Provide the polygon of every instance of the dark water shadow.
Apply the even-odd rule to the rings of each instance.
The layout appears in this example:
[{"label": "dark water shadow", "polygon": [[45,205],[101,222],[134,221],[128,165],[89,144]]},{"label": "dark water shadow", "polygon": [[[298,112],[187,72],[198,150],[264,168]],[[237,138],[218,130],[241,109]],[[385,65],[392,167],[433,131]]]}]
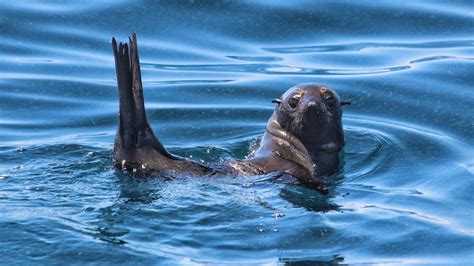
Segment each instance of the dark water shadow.
[{"label": "dark water shadow", "polygon": [[279,193],[279,197],[290,203],[296,208],[303,208],[307,211],[323,213],[334,211],[338,211],[342,207],[332,201],[337,195],[337,187],[343,182],[344,178],[342,174],[343,172],[343,163],[341,163],[340,169],[332,175],[320,178],[321,180],[327,190],[327,194],[311,188],[298,184],[289,183],[282,187]]},{"label": "dark water shadow", "polygon": [[[96,214],[90,223],[92,227],[89,230],[93,232],[94,236],[98,239],[107,243],[122,246],[130,243],[125,239],[130,232],[134,227],[133,225],[137,219],[146,219],[134,216],[138,205],[149,205],[161,198],[160,192],[163,186],[164,179],[146,178],[138,177],[128,173],[124,173],[118,169],[114,169],[116,179],[115,183],[116,187],[116,193],[118,193],[111,203],[104,207],[99,208],[95,210]],[[112,190],[108,193],[114,193]]]},{"label": "dark water shadow", "polygon": [[344,261],[344,257],[343,257],[339,255],[335,255],[331,256],[318,256],[310,258],[279,258],[278,263],[282,265],[295,266],[307,266],[314,265],[318,266],[333,265],[348,265],[346,264],[340,264]]}]

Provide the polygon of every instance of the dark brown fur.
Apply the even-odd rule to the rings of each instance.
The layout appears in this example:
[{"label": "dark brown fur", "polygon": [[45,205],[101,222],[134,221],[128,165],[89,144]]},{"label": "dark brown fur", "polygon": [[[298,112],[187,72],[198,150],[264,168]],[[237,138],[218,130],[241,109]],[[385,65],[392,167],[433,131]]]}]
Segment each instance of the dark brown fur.
[{"label": "dark brown fur", "polygon": [[200,176],[205,175],[250,175],[277,172],[287,174],[297,178],[301,183],[323,191],[319,177],[333,172],[339,165],[339,153],[344,144],[344,138],[341,120],[342,112],[341,105],[345,104],[334,91],[324,86],[313,84],[305,84],[293,87],[283,94],[281,98],[273,100],[277,105],[273,114],[268,122],[267,128],[259,147],[254,156],[246,160],[232,160],[217,164],[203,164],[170,154],[155,136],[146,118],[136,37],[135,32],[129,40],[129,45],[120,43],[118,47],[115,38],[112,39],[120,103],[119,126],[116,138],[113,157],[115,165],[131,171],[137,172],[141,175],[152,175],[172,177],[180,175]]}]

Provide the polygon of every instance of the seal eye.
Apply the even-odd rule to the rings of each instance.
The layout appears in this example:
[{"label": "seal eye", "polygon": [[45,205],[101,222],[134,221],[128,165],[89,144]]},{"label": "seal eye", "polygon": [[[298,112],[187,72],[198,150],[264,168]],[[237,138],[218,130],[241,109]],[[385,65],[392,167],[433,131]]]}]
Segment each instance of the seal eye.
[{"label": "seal eye", "polygon": [[330,96],[331,97],[326,98],[325,102],[326,100],[326,102],[329,106],[333,106],[336,102],[336,99],[334,97]]},{"label": "seal eye", "polygon": [[297,98],[290,98],[288,101],[289,106],[292,108],[294,108],[298,105],[299,101]]}]

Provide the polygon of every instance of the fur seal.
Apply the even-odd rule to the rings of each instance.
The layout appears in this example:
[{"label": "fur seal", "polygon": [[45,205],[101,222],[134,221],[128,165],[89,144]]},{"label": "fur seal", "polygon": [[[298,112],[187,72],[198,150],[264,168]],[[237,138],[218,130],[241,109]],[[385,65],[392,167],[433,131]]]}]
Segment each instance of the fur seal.
[{"label": "fur seal", "polygon": [[128,43],[117,44],[116,40],[112,37],[112,45],[115,61],[119,98],[119,125],[115,140],[113,155],[113,164],[123,169],[135,172],[142,176],[152,175],[157,176],[174,177],[182,175],[192,176],[213,175],[252,175],[276,172],[293,176],[301,183],[324,192],[324,188],[319,177],[330,174],[336,170],[339,164],[339,153],[344,145],[344,137],[342,123],[342,105],[351,104],[346,101],[342,101],[334,90],[324,86],[315,84],[302,84],[291,88],[280,97],[272,101],[277,106],[269,120],[259,148],[252,157],[245,160],[232,159],[221,163],[205,164],[183,158],[169,153],[154,134],[146,118],[136,36],[134,32]]}]

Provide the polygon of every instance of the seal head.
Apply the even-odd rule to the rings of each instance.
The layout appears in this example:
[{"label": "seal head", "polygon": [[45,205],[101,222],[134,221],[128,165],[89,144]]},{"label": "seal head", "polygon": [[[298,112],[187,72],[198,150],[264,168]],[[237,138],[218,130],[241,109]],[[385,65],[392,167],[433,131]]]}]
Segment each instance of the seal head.
[{"label": "seal head", "polygon": [[281,99],[273,100],[279,104],[275,112],[277,121],[282,127],[301,141],[309,152],[315,152],[319,151],[323,152],[339,150],[344,145],[344,138],[341,119],[342,115],[341,105],[347,102],[342,103],[336,92],[329,88],[315,84],[303,84],[291,88],[283,94]]},{"label": "seal head", "polygon": [[291,150],[296,152],[284,154],[285,159],[292,160],[308,169],[314,175],[323,175],[328,173],[336,168],[339,162],[338,153],[342,148],[344,144],[344,137],[342,123],[342,106],[349,102],[341,101],[337,93],[328,87],[316,84],[302,84],[291,88],[283,94],[281,98],[272,101],[278,104],[267,126],[267,132],[279,139],[287,146],[291,146]]}]

